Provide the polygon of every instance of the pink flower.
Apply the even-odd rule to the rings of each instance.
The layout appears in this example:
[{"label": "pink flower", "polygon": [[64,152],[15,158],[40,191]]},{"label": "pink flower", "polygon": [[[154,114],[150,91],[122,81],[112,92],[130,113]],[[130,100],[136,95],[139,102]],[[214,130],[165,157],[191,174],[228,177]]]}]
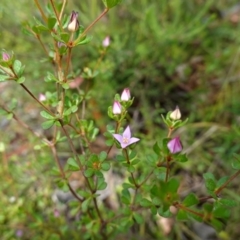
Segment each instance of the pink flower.
[{"label": "pink flower", "polygon": [[121,100],[124,101],[129,101],[131,97],[129,88],[125,88],[122,93],[121,96]]},{"label": "pink flower", "polygon": [[131,133],[130,128],[128,125],[121,136],[121,134],[113,134],[113,136],[120,144],[123,149],[132,144],[139,141],[140,140],[139,138],[131,137]]},{"label": "pink flower", "polygon": [[112,110],[113,112],[113,114],[121,114],[122,110],[122,106],[121,105],[118,101],[114,101]]},{"label": "pink flower", "polygon": [[170,152],[173,154],[177,153],[182,151],[183,148],[181,143],[179,137],[176,137],[174,138],[168,142],[167,146]]},{"label": "pink flower", "polygon": [[108,47],[110,44],[110,37],[108,36],[106,37],[105,38],[102,43],[103,47]]},{"label": "pink flower", "polygon": [[78,16],[78,12],[72,11],[69,24],[68,25],[68,30],[72,32],[74,32],[78,30],[79,26]]}]

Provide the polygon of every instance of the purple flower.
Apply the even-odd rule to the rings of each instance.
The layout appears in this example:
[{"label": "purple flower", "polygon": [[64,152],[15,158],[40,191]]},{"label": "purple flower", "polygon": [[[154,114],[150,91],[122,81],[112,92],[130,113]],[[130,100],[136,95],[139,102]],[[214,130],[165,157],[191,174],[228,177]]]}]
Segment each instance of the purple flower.
[{"label": "purple flower", "polygon": [[18,229],[15,234],[16,236],[20,238],[21,237],[23,236],[23,230],[19,229]]},{"label": "purple flower", "polygon": [[179,137],[176,137],[174,138],[168,142],[167,146],[170,152],[173,154],[177,153],[182,151],[183,148],[181,143]]},{"label": "purple flower", "polygon": [[76,30],[79,28],[78,13],[79,12],[72,11],[69,24],[68,25],[68,30],[72,32],[78,31]]},{"label": "purple flower", "polygon": [[2,60],[6,62],[9,61],[10,57],[10,55],[8,53],[4,52],[2,54]]},{"label": "purple flower", "polygon": [[114,101],[112,110],[113,112],[113,114],[121,114],[122,110],[122,106],[121,105],[118,101]]},{"label": "purple flower", "polygon": [[121,96],[121,100],[124,101],[129,101],[131,97],[129,88],[125,88],[122,93]]},{"label": "purple flower", "polygon": [[105,38],[102,43],[103,47],[108,47],[110,44],[110,37],[108,36],[106,37]]},{"label": "purple flower", "polygon": [[139,138],[131,137],[131,133],[130,128],[128,125],[121,136],[121,134],[113,134],[113,136],[120,144],[123,149],[132,144],[139,141],[140,140]]}]

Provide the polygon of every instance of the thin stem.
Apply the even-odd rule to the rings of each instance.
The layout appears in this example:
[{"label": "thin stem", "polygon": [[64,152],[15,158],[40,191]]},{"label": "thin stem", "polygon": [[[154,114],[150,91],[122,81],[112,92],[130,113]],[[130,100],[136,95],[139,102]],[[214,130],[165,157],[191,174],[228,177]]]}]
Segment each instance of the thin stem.
[{"label": "thin stem", "polygon": [[67,63],[67,64],[65,72],[64,82],[68,81],[67,80],[67,76],[69,71],[70,61],[71,63],[71,52],[72,48],[68,48]]},{"label": "thin stem", "polygon": [[142,182],[142,183],[139,184],[139,188],[140,187],[146,182],[147,182],[147,181],[151,176],[153,174],[154,170],[152,170],[148,175]]},{"label": "thin stem", "polygon": [[204,218],[204,214],[202,214],[191,209],[187,207],[186,207],[183,205],[177,202],[172,205],[176,207],[176,208],[181,209],[183,210],[191,213],[202,218],[203,219]]},{"label": "thin stem", "polygon": [[61,164],[60,163],[59,157],[58,157],[55,145],[53,144],[50,145],[55,161],[56,163],[57,164],[60,171],[63,179],[67,181],[67,184],[70,191],[77,200],[82,203],[84,200],[85,199],[81,199],[74,190],[68,181],[66,177],[65,173]]},{"label": "thin stem", "polygon": [[222,190],[235,178],[240,174],[240,170],[239,170],[234,174],[220,187],[216,190],[215,189],[215,194],[218,195],[219,195]]},{"label": "thin stem", "polygon": [[170,137],[174,129],[171,127],[169,127],[168,132],[167,138],[171,138]]},{"label": "thin stem", "polygon": [[[121,122],[117,121],[116,124],[115,129],[115,133],[119,133],[118,132],[121,125]],[[111,145],[107,152],[107,156],[108,156],[110,152],[113,147],[113,145]]]},{"label": "thin stem", "polygon": [[[123,149],[123,151],[125,154],[127,161],[128,164],[130,165],[131,164],[129,158],[128,152],[127,149]],[[136,183],[133,173],[132,172],[130,173],[133,180],[133,182],[136,188],[136,191],[139,187],[140,186]]]},{"label": "thin stem", "polygon": [[166,167],[166,173],[165,182],[169,181],[168,180],[170,168],[169,161],[169,160],[167,156],[166,162],[167,166]]},{"label": "thin stem", "polygon": [[79,39],[80,39],[84,36],[85,36],[88,31],[103,17],[109,10],[109,8],[106,8],[94,21],[90,24],[78,38],[74,41],[75,43],[79,41]]},{"label": "thin stem", "polygon": [[40,35],[36,34],[35,35],[36,37],[40,43],[43,49],[47,56],[48,58],[49,56],[48,52],[40,37]]},{"label": "thin stem", "polygon": [[14,119],[23,127],[29,131],[34,135],[42,140],[49,145],[50,143],[49,141],[40,134],[36,132],[25,123],[19,119],[16,115],[16,114],[11,111],[8,110],[4,105],[0,104],[0,107],[8,113],[11,113],[13,118]]},{"label": "thin stem", "polygon": [[53,9],[58,22],[59,26],[61,30],[62,31],[63,31],[60,20],[58,14],[58,13],[53,2],[53,0],[50,0],[51,4]]},{"label": "thin stem", "polygon": [[63,13],[64,10],[66,5],[67,0],[63,0],[63,4],[59,15],[59,20],[61,20]]},{"label": "thin stem", "polygon": [[35,3],[39,10],[44,21],[47,22],[47,18],[42,9],[38,1],[39,0],[34,0]]},{"label": "thin stem", "polygon": [[52,111],[48,109],[42,102],[38,100],[26,86],[22,83],[23,84],[20,84],[29,95],[43,107],[47,112],[53,116],[55,115],[51,112]]}]

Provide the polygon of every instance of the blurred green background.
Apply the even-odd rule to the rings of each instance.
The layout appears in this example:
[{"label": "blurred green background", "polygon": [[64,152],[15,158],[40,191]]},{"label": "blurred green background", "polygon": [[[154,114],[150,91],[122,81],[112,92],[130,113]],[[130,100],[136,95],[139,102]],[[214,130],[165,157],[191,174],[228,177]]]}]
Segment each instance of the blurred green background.
[{"label": "blurred green background", "polygon": [[[99,74],[94,81],[93,90],[96,104],[89,105],[90,113],[98,117],[94,119],[99,128],[104,128],[109,121],[106,113],[115,93],[121,93],[123,88],[128,87],[135,98],[134,105],[130,112],[134,131],[139,132],[143,139],[142,145],[146,154],[148,149],[165,130],[161,120],[161,115],[179,106],[184,118],[189,118],[189,124],[178,131],[190,160],[183,168],[190,180],[193,174],[199,176],[210,170],[218,177],[231,174],[235,171],[231,168],[232,153],[239,153],[240,93],[239,83],[240,71],[240,2],[236,0],[194,0],[190,1],[178,0],[157,0],[153,1],[143,0],[123,0],[122,4],[112,9],[89,33],[94,37],[90,44],[78,47],[73,53],[74,68],[81,70],[85,67],[93,68],[97,66]],[[0,232],[4,232],[3,239],[16,239],[17,230],[29,231],[24,239],[67,239],[56,230],[56,226],[65,226],[64,218],[54,218],[53,214],[55,207],[51,199],[52,189],[51,176],[47,177],[41,174],[54,166],[49,151],[35,151],[32,146],[37,141],[12,121],[8,122],[2,115],[0,119],[1,142],[0,209]],[[41,17],[33,1],[25,0],[12,1],[2,0],[0,4],[0,48],[9,52],[14,51],[16,56],[26,67],[26,85],[37,95],[52,89],[43,81],[47,71],[52,68],[44,59],[44,54],[39,44],[33,37],[23,34],[21,30],[26,21]],[[41,127],[35,124],[42,121],[38,118],[39,109],[19,87],[12,83],[0,83],[0,101],[8,105],[16,98],[18,105],[17,112],[21,118],[36,129]],[[79,23],[85,27],[99,15],[104,8],[100,0],[77,1],[72,0],[67,3],[67,15],[73,10],[79,11]],[[240,239],[239,218],[240,206],[232,210],[232,215],[224,230],[217,234],[219,239]],[[227,190],[222,192],[229,197],[240,201],[239,179],[236,179]],[[101,54],[102,40],[109,35],[112,42],[100,64],[96,63]],[[43,42],[48,46],[50,38],[46,35]],[[66,228],[65,233],[71,234],[72,238],[77,237]],[[39,1],[44,5],[49,1]],[[28,228],[27,221],[31,222]]]}]

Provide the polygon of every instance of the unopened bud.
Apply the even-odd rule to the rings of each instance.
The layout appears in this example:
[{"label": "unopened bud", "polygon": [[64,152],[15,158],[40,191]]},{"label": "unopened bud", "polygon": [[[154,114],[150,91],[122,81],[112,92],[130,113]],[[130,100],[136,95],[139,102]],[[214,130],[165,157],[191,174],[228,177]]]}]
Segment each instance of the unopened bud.
[{"label": "unopened bud", "polygon": [[108,36],[106,37],[105,38],[102,43],[103,47],[108,47],[110,44],[110,37]]},{"label": "unopened bud", "polygon": [[121,100],[124,101],[129,101],[131,97],[129,88],[125,88],[122,93],[121,96]]},{"label": "unopened bud", "polygon": [[10,57],[10,55],[8,53],[4,52],[2,54],[2,60],[6,62],[9,61]]},{"label": "unopened bud", "polygon": [[122,108],[121,104],[117,101],[114,101],[112,110],[113,112],[113,114],[121,114]]},{"label": "unopened bud", "polygon": [[78,31],[76,30],[79,28],[78,13],[74,11],[73,10],[71,16],[70,21],[68,26],[68,30],[72,32]]},{"label": "unopened bud", "polygon": [[176,108],[172,113],[171,111],[170,118],[173,120],[179,120],[181,118],[181,114],[180,110],[178,106],[176,106]]}]

